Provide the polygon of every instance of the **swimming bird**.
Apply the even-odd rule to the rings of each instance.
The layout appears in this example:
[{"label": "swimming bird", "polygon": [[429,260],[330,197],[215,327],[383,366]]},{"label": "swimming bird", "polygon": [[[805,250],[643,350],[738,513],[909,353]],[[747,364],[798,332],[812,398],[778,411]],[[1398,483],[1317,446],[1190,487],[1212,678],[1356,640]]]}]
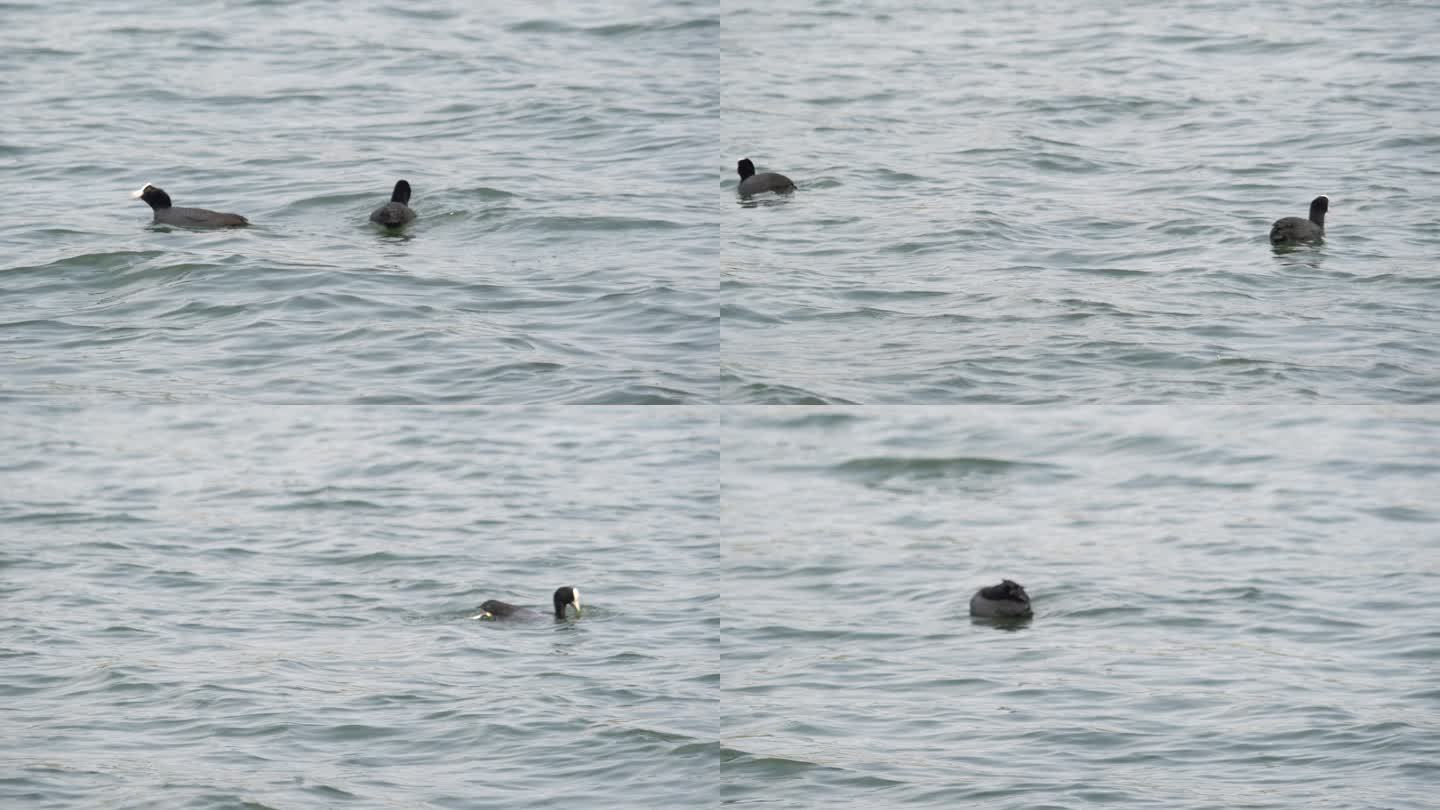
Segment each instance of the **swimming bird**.
[{"label": "swimming bird", "polygon": [[1322,194],[1311,201],[1308,219],[1297,217],[1287,217],[1277,220],[1272,226],[1270,233],[1271,244],[1290,244],[1323,240],[1325,215],[1328,210],[1328,197]]},{"label": "swimming bird", "polygon": [[1032,616],[1030,600],[1024,588],[1014,581],[1004,579],[1000,584],[981,588],[970,599],[970,612],[972,616],[1016,618]]},{"label": "swimming bird", "polygon": [[375,210],[370,216],[370,221],[377,224],[388,227],[399,227],[415,220],[417,215],[408,205],[411,194],[410,186],[406,180],[401,179],[395,184],[390,202]]},{"label": "swimming bird", "polygon": [[182,227],[197,228],[242,227],[249,224],[246,218],[238,214],[217,212],[205,209],[174,207],[167,192],[147,183],[143,188],[132,193],[132,197],[142,199],[153,209],[153,223]]},{"label": "swimming bird", "polygon": [[[498,600],[487,600],[480,605],[480,613],[470,618],[477,619],[506,619],[539,618],[540,614],[532,609],[514,605]],[[557,588],[553,595],[554,617],[558,619],[566,619],[566,607],[572,605],[578,618],[581,614],[581,606],[579,589],[569,586]]]},{"label": "swimming bird", "polygon": [[797,186],[787,177],[778,173],[768,172],[757,174],[753,163],[747,158],[737,162],[737,171],[741,179],[738,185],[738,192],[744,196],[767,192],[784,193],[794,191]]}]

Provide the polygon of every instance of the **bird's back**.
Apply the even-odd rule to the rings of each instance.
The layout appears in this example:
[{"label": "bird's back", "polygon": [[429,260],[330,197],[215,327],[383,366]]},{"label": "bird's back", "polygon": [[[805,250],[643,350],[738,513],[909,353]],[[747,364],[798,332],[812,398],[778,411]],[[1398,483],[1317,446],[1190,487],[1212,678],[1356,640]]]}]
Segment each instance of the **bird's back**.
[{"label": "bird's back", "polygon": [[754,194],[766,192],[780,192],[791,191],[795,189],[795,184],[787,177],[781,174],[769,172],[755,174],[742,180],[739,185],[739,191],[743,194]]},{"label": "bird's back", "polygon": [[183,227],[243,227],[249,224],[246,218],[237,214],[218,212],[205,209],[176,207],[155,210],[154,220],[159,223]]},{"label": "bird's back", "polygon": [[377,209],[370,215],[370,221],[377,224],[392,227],[406,224],[414,220],[416,216],[413,210],[406,205],[402,203],[392,201]]},{"label": "bird's back", "polygon": [[1297,217],[1286,217],[1278,220],[1273,224],[1270,233],[1270,241],[1274,244],[1281,244],[1294,242],[1313,241],[1323,237],[1323,229],[1308,219]]}]

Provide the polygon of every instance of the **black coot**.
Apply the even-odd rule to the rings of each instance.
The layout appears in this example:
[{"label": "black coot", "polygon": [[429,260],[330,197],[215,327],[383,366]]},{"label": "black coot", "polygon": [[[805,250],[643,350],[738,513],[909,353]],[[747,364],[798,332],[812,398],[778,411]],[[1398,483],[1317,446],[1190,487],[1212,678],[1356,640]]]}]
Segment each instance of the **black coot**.
[{"label": "black coot", "polygon": [[984,617],[1015,618],[1028,617],[1032,615],[1030,600],[1024,588],[1014,581],[1005,579],[999,584],[982,588],[973,595],[970,601],[970,612],[972,616]]},{"label": "black coot", "polygon": [[177,207],[173,206],[169,195],[164,191],[152,185],[148,184],[139,190],[133,193],[132,197],[142,199],[153,209],[153,223],[182,227],[201,228],[242,227],[250,224],[246,218],[238,214],[217,212],[205,209]]},{"label": "black coot", "polygon": [[1272,226],[1270,233],[1270,243],[1280,245],[1319,241],[1323,240],[1325,215],[1328,210],[1328,197],[1322,194],[1311,201],[1308,219],[1297,217],[1287,217],[1277,220]]},{"label": "black coot", "polygon": [[737,171],[741,179],[738,185],[738,190],[741,195],[746,196],[767,192],[785,193],[796,190],[795,184],[787,177],[778,173],[768,172],[757,174],[753,163],[747,158],[737,162]]},{"label": "black coot", "polygon": [[[511,619],[540,618],[541,614],[532,609],[507,603],[499,600],[487,600],[480,605],[480,613],[472,617],[476,619]],[[553,595],[554,618],[565,619],[567,606],[573,605],[577,618],[581,613],[581,604],[578,588],[566,586],[557,589]]]},{"label": "black coot", "polygon": [[407,181],[402,179],[397,182],[392,193],[391,201],[377,209],[370,216],[371,222],[387,227],[399,227],[416,220],[416,214],[408,205],[411,194],[410,186]]}]

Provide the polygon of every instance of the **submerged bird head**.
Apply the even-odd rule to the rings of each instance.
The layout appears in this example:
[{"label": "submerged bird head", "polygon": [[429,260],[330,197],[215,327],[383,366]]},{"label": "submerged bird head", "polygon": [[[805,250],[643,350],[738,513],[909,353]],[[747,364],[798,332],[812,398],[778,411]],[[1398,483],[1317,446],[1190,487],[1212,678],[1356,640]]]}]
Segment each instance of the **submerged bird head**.
[{"label": "submerged bird head", "polygon": [[146,185],[131,194],[132,198],[142,199],[153,209],[163,209],[172,207],[171,200],[166,192],[150,184]]},{"label": "submerged bird head", "polygon": [[1005,579],[999,584],[981,589],[980,594],[987,599],[996,600],[1004,600],[1020,602],[1028,604],[1030,600],[1023,586],[1011,580]]},{"label": "submerged bird head", "polygon": [[578,589],[570,586],[565,586],[557,589],[554,594],[553,599],[555,618],[566,618],[566,605],[573,605],[577,617],[581,615],[581,603]]},{"label": "submerged bird head", "polygon": [[749,158],[738,160],[737,167],[737,172],[742,180],[749,178],[755,174],[755,167]]}]

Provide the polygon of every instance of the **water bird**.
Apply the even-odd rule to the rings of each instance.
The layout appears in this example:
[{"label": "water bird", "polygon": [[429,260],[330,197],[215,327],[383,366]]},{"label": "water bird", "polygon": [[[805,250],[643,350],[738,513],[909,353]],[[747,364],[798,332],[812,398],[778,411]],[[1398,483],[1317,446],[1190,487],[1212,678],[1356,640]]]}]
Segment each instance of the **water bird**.
[{"label": "water bird", "polygon": [[1030,599],[1024,588],[1013,580],[1005,579],[997,585],[982,587],[970,599],[970,615],[980,617],[1015,618],[1028,617],[1032,615]]},{"label": "water bird", "polygon": [[182,227],[200,228],[242,227],[250,224],[246,218],[238,214],[217,212],[205,209],[178,207],[173,206],[169,195],[161,189],[147,183],[144,187],[132,193],[131,197],[141,199],[153,209],[153,223]]},{"label": "water bird", "polygon": [[408,205],[411,194],[411,188],[406,180],[402,179],[395,184],[390,201],[373,212],[369,218],[371,222],[387,227],[399,227],[416,220],[416,214]]},{"label": "water bird", "polygon": [[794,191],[797,186],[786,176],[774,172],[756,173],[754,165],[749,158],[738,160],[737,171],[741,179],[738,185],[738,190],[741,195],[748,196],[755,194],[767,192],[784,193]]},{"label": "water bird", "polygon": [[1270,232],[1270,242],[1277,245],[1319,241],[1323,240],[1325,215],[1328,210],[1328,196],[1322,195],[1313,199],[1310,205],[1308,219],[1297,217],[1286,217],[1275,221]]},{"label": "water bird", "polygon": [[[499,600],[487,600],[480,605],[480,613],[470,618],[475,619],[510,619],[539,618],[541,614],[532,609],[507,603]],[[566,618],[566,608],[573,605],[577,617],[581,616],[581,603],[578,587],[564,586],[557,589],[553,595],[554,616],[557,620]]]}]

